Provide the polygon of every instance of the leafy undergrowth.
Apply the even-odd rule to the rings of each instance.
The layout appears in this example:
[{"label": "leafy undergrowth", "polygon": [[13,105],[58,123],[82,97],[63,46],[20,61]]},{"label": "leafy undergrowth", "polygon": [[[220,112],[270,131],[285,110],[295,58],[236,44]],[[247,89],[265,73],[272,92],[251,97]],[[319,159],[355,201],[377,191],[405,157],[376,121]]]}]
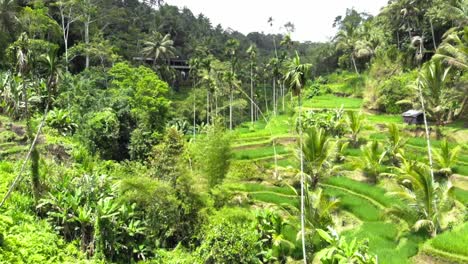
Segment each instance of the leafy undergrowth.
[{"label": "leafy undergrowth", "polygon": [[[18,192],[14,192],[8,201],[0,210],[0,263],[88,263],[76,245],[72,243],[67,243],[56,234],[48,222],[37,218],[32,210],[33,199],[29,196],[23,195]],[[3,198],[9,186],[16,175],[18,165],[7,161],[0,161],[0,196]],[[18,188],[25,188],[21,184]]]},{"label": "leafy undergrowth", "polygon": [[468,262],[468,222],[465,223],[457,227],[450,231],[445,232],[426,242],[423,247],[423,251],[429,254],[443,257],[448,258],[455,262],[464,263]]},{"label": "leafy undergrowth", "polygon": [[364,222],[359,229],[346,231],[345,230],[344,235],[351,238],[364,239],[368,239],[370,251],[378,255],[379,263],[393,264],[410,263],[409,258],[417,254],[418,250],[418,244],[422,242],[423,238],[417,235],[409,235],[396,239],[399,235],[399,226],[393,223],[377,221],[378,222]]}]

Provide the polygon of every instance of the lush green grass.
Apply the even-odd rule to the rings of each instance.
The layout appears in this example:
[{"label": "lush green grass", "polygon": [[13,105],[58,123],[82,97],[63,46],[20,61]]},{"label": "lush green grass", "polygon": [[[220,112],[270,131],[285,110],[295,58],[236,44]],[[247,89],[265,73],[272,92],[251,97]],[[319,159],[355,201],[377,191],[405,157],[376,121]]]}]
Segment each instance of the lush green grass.
[{"label": "lush green grass", "polygon": [[342,190],[337,189],[333,188],[324,188],[326,194],[333,197],[336,197],[340,199],[340,208],[350,212],[360,219],[364,221],[377,221],[381,219],[382,211],[369,201],[363,198],[351,194]]},{"label": "lush green grass", "polygon": [[299,200],[298,196],[287,196],[279,194],[272,192],[255,192],[253,193],[249,193],[249,197],[255,200],[275,204],[280,206],[285,205],[290,205],[295,207],[299,207]]},{"label": "lush green grass", "polygon": [[468,191],[455,187],[453,191],[453,193],[456,199],[465,205],[468,206]]},{"label": "lush green grass", "polygon": [[393,263],[397,264],[404,263],[410,263],[409,258],[417,254],[418,250],[418,243],[422,242],[422,238],[415,235],[410,235],[402,238],[398,241],[394,238],[398,237],[398,232],[399,228],[396,224],[383,222],[364,222],[359,229],[346,231],[342,234],[350,240],[354,238],[359,239],[368,239],[369,243],[369,247],[371,252],[378,255],[379,263]]},{"label": "lush green grass", "polygon": [[237,127],[234,132],[238,137],[240,139],[256,137],[264,137],[271,136],[286,135],[291,132],[292,127],[293,129],[292,122],[293,122],[290,116],[286,115],[278,115],[270,118],[267,124],[263,121],[259,121],[254,124],[254,129],[251,129],[249,122],[248,124],[244,123],[243,125]]},{"label": "lush green grass", "polygon": [[[274,156],[274,147],[272,146],[267,146],[265,147],[258,148],[252,149],[247,149],[234,151],[234,158],[239,160],[243,160],[256,159],[265,157]],[[280,155],[289,153],[289,150],[285,147],[281,145],[276,145],[276,154]]]},{"label": "lush green grass", "polygon": [[372,123],[382,124],[393,123],[402,123],[402,117],[398,115],[366,115],[366,116],[365,120]]},{"label": "lush green grass", "polygon": [[342,177],[334,177],[327,179],[326,184],[341,187],[362,195],[366,196],[374,200],[379,203],[385,207],[390,207],[396,203],[396,199],[386,195],[386,191],[384,189],[360,182],[348,178]]},{"label": "lush green grass", "polygon": [[295,192],[291,188],[287,186],[283,187],[273,186],[268,186],[263,184],[251,183],[233,183],[229,184],[225,184],[225,186],[229,189],[237,191],[250,192],[274,192],[279,194],[288,195],[295,195]]},{"label": "lush green grass", "polygon": [[427,242],[429,246],[434,248],[445,252],[452,253],[463,256],[468,258],[468,222],[466,222],[460,226],[455,228],[454,230],[445,232],[439,235]]},{"label": "lush green grass", "polygon": [[303,106],[310,108],[340,108],[343,104],[343,108],[348,109],[360,109],[362,105],[363,100],[359,98],[338,97],[333,95],[327,94],[329,95],[325,95],[317,96],[309,100],[304,100]]}]

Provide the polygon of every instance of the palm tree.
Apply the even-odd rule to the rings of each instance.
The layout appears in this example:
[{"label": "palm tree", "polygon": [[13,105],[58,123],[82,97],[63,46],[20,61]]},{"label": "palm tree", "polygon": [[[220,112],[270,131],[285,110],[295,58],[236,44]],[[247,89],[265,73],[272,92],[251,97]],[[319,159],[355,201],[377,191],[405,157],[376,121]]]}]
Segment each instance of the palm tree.
[{"label": "palm tree", "polygon": [[364,124],[364,117],[362,113],[360,112],[358,113],[354,111],[350,111],[348,112],[347,113],[347,117],[346,121],[348,125],[348,127],[351,133],[351,141],[353,146],[356,147],[358,143],[358,135],[360,132]]},{"label": "palm tree", "polygon": [[378,177],[383,171],[382,161],[384,152],[382,147],[378,141],[374,140],[374,141],[370,142],[365,146],[361,147],[362,156],[361,154],[362,160],[361,159],[364,176],[369,179],[371,183],[376,183]]},{"label": "palm tree", "polygon": [[[438,60],[442,60],[448,64],[454,67],[464,70],[468,69],[468,29],[465,28],[461,33],[453,29],[444,34],[444,41],[439,47],[436,54],[434,55],[434,59]],[[461,37],[458,35],[462,35]]]},{"label": "palm tree", "polygon": [[152,32],[151,40],[143,42],[145,46],[142,52],[147,56],[153,56],[153,65],[154,67],[159,59],[166,59],[170,58],[174,56],[175,49],[173,46],[174,42],[171,39],[170,33],[163,36],[160,32]]},{"label": "palm tree", "polygon": [[8,33],[10,37],[12,37],[14,32],[14,26],[17,19],[16,14],[17,5],[15,0],[0,0],[0,31],[6,32]]},{"label": "palm tree", "polygon": [[253,125],[254,121],[254,68],[256,57],[257,50],[255,45],[252,45],[248,48],[247,53],[249,55],[250,61],[250,87],[251,109],[251,122]]},{"label": "palm tree", "polygon": [[231,61],[231,69],[230,73],[226,72],[224,78],[227,83],[228,83],[229,87],[229,125],[231,131],[232,129],[233,120],[232,122],[233,107],[233,89],[238,83],[235,73],[235,69],[237,61],[236,54],[237,54],[237,50],[240,44],[238,40],[234,39],[231,39],[227,41],[226,46],[226,52],[229,57],[230,55]]},{"label": "palm tree", "polygon": [[439,173],[440,173],[447,178],[452,174],[452,169],[455,165],[458,159],[458,155],[461,150],[461,146],[457,146],[452,148],[450,147],[448,142],[447,139],[441,140],[441,144],[439,149],[434,149],[433,152],[436,163],[439,169]]},{"label": "palm tree", "polygon": [[423,90],[426,108],[426,110],[431,117],[435,119],[437,128],[437,135],[440,136],[440,127],[444,122],[447,116],[449,98],[444,98],[445,82],[447,78],[450,68],[445,68],[440,61],[432,61],[424,65],[424,66],[419,75],[418,84]]},{"label": "palm tree", "polygon": [[345,25],[345,29],[340,30],[335,37],[334,40],[336,43],[336,47],[338,50],[342,50],[347,53],[349,53],[352,64],[357,75],[359,75],[359,71],[358,71],[356,63],[356,59],[362,58],[369,57],[373,54],[372,45],[367,40],[363,39],[359,36],[358,32],[354,26],[350,25]]},{"label": "palm tree", "polygon": [[236,74],[230,71],[226,71],[223,75],[223,80],[228,84],[229,90],[229,127],[231,131],[233,128],[233,117],[234,97],[234,91],[235,89],[239,89],[241,87],[240,82],[237,77]]},{"label": "palm tree", "polygon": [[59,63],[59,59],[57,54],[58,50],[58,48],[54,48],[48,51],[48,53],[41,56],[42,61],[45,65],[47,69],[48,78],[46,84],[48,92],[48,99],[47,106],[51,107],[50,106],[54,97],[56,94],[56,88],[58,84],[59,78],[61,75],[61,68]]},{"label": "palm tree", "polygon": [[388,157],[393,165],[396,166],[400,163],[400,159],[399,157],[404,154],[404,146],[406,145],[407,139],[403,138],[396,124],[392,123],[388,125],[388,135],[385,144],[385,150],[383,155],[388,156]]},{"label": "palm tree", "polygon": [[308,264],[306,258],[305,232],[305,226],[304,215],[305,211],[304,196],[305,187],[304,170],[303,138],[302,121],[302,113],[301,92],[307,80],[308,75],[310,74],[311,64],[302,64],[299,56],[297,52],[295,57],[288,66],[288,71],[285,76],[284,80],[289,86],[293,94],[298,96],[299,113],[298,118],[299,126],[300,144],[299,155],[300,153],[301,187],[301,231],[302,235],[303,257],[304,263]]},{"label": "palm tree", "polygon": [[277,113],[277,97],[276,86],[278,79],[277,79],[280,74],[280,62],[278,58],[271,58],[269,62],[267,67],[271,68],[272,74],[272,84],[273,88],[272,95],[273,111],[273,115],[276,115]]},{"label": "palm tree", "polygon": [[305,161],[306,161],[305,170],[308,175],[311,176],[311,186],[314,190],[322,178],[328,175],[328,173],[332,170],[333,166],[333,161],[335,157],[335,150],[336,152],[335,144],[325,130],[321,128],[311,127],[307,132],[307,133],[302,150]]},{"label": "palm tree", "polygon": [[416,232],[424,227],[433,238],[441,229],[441,222],[445,212],[451,209],[452,201],[449,197],[452,189],[451,183],[448,181],[446,185],[441,185],[433,180],[429,167],[420,163],[404,160],[402,168],[395,168],[398,181],[400,185],[400,190],[390,194],[399,198],[404,202],[400,205],[396,205],[387,212],[400,216],[408,222]]}]

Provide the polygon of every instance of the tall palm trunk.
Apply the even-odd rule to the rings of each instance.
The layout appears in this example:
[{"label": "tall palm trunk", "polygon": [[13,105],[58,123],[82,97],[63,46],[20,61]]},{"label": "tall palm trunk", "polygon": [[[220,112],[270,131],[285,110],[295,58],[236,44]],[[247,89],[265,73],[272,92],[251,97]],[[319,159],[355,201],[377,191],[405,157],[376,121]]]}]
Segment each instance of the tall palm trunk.
[{"label": "tall palm trunk", "polygon": [[210,92],[211,91],[207,90],[207,94],[206,109],[206,122],[207,126],[209,124],[210,112]]},{"label": "tall palm trunk", "polygon": [[356,74],[360,75],[359,74],[356,63],[354,56],[354,54],[352,54],[351,57],[352,62],[356,73]]},{"label": "tall palm trunk", "polygon": [[250,76],[251,77],[250,88],[251,106],[251,122],[253,125],[254,121],[254,103],[253,86],[253,63],[251,63]]},{"label": "tall palm trunk", "polygon": [[[88,14],[87,19],[84,24],[85,28],[85,43],[88,50],[89,48],[89,27],[91,22],[91,18]],[[85,58],[85,66],[86,70],[88,68],[90,63],[89,53],[87,50]]]},{"label": "tall palm trunk", "polygon": [[268,99],[266,87],[265,81],[263,84],[264,89],[265,105],[267,113],[269,114],[270,110],[269,112]]},{"label": "tall palm trunk", "polygon": [[276,94],[276,77],[273,77],[273,96],[272,94],[273,102],[273,115],[276,116],[277,111]]},{"label": "tall palm trunk", "polygon": [[232,85],[230,85],[230,89],[229,102],[229,127],[231,131],[232,129],[232,124],[233,118],[232,120],[233,114],[233,106],[232,108],[233,100],[233,94]]},{"label": "tall palm trunk", "polygon": [[431,30],[433,43],[434,47],[434,51],[437,50],[437,46],[435,38],[434,28],[433,26],[432,19],[429,19]]},{"label": "tall palm trunk", "polygon": [[301,238],[302,242],[303,260],[305,264],[307,264],[306,246],[305,235],[305,203],[304,199],[305,187],[304,164],[303,149],[303,142],[302,119],[302,107],[301,96],[299,93],[298,97],[299,113],[298,119],[299,127],[299,132],[300,152],[299,150],[300,156],[300,173],[301,193],[300,191],[301,197],[300,196],[301,202]]}]

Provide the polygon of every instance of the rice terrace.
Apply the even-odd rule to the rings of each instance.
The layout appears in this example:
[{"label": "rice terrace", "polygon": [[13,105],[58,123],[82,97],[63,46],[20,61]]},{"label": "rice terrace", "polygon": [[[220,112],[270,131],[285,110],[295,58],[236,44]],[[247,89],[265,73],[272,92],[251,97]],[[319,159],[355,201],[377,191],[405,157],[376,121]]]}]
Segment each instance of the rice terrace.
[{"label": "rice terrace", "polygon": [[331,1],[321,4],[298,0],[287,3],[259,1],[246,2],[169,0],[49,0],[0,0],[0,263],[209,263],[318,263],[335,264],[468,263],[468,0],[385,0]]}]

